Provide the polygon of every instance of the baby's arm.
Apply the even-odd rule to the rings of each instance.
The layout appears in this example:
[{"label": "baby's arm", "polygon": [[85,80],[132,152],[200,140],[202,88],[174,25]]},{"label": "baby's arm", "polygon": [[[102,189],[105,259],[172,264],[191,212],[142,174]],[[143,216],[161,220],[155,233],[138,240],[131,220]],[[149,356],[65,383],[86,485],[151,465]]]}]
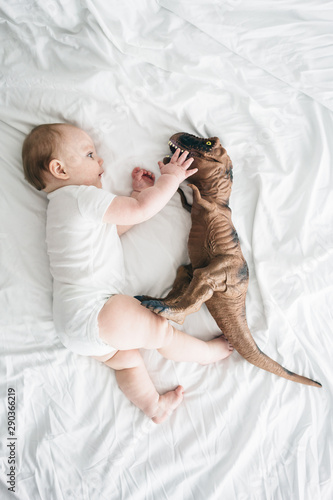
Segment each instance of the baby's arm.
[{"label": "baby's arm", "polygon": [[148,188],[131,197],[119,196],[113,199],[104,216],[103,222],[115,224],[119,226],[125,226],[137,224],[149,219],[160,211],[172,197],[181,182],[197,171],[197,169],[188,170],[194,158],[186,159],[188,152],[185,151],[180,157],[180,151],[178,148],[171,159],[170,163],[165,166],[162,162],[158,162],[160,167],[161,175],[154,186]]},{"label": "baby's arm", "polygon": [[[155,182],[155,176],[153,173],[139,167],[135,167],[132,172],[132,186],[133,190],[130,196],[136,198],[139,194],[143,190],[153,186]],[[127,225],[125,226],[121,225],[117,225],[117,232],[119,236],[123,234],[133,227],[133,225]]]}]

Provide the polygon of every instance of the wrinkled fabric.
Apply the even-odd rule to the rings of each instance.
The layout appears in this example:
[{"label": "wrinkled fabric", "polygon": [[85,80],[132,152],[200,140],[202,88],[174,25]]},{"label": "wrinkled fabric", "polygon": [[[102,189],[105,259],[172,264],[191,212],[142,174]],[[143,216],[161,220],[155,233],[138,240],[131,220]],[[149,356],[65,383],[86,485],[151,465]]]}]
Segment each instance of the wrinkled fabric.
[{"label": "wrinkled fabric", "polygon": [[[0,218],[0,304],[1,387],[0,498],[11,498],[6,479],[8,468],[7,391],[14,387],[16,395],[16,491],[18,499],[199,500],[315,499],[330,500],[333,496],[332,473],[332,330],[333,237],[332,224],[333,97],[332,2],[315,0],[267,1],[242,0],[152,1],[53,0],[28,2],[20,0],[0,4]],[[73,123],[91,135],[104,162],[104,188],[115,194],[130,195],[132,167],[143,166],[159,175],[158,161],[168,152],[168,138],[179,130],[205,137],[218,136],[234,163],[234,184],[230,202],[234,222],[250,272],[247,311],[248,324],[260,349],[289,369],[322,382],[323,389],[305,387],[261,371],[247,363],[235,351],[229,359],[209,366],[167,361],[154,351],[142,351],[156,389],[162,392],[184,385],[185,400],[165,424],[154,425],[118,389],[113,371],[93,359],[75,355],[61,345],[54,330],[52,314],[52,284],[45,242],[46,195],[29,186],[24,179],[20,153],[24,137],[35,124],[62,121]],[[169,291],[179,265],[188,262],[186,243],[191,221],[177,193],[159,214],[122,236],[128,282],[126,293],[160,296]],[[186,320],[182,328],[197,337],[209,340],[220,333],[205,306]],[[185,182],[184,189],[190,199],[190,191]]]}]

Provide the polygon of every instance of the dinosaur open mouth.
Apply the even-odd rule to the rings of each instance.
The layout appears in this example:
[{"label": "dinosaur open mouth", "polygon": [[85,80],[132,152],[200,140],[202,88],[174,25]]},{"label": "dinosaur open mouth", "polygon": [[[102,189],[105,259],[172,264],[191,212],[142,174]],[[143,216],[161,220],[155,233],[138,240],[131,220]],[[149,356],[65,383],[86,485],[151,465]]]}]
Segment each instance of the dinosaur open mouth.
[{"label": "dinosaur open mouth", "polygon": [[176,148],[180,148],[180,151],[183,152],[186,150],[181,148],[181,147],[170,140],[169,140],[168,144],[172,153],[173,153],[178,149]]},{"label": "dinosaur open mouth", "polygon": [[168,144],[172,153],[174,153],[178,147],[181,152],[188,151],[189,153],[188,157],[195,156],[200,156],[204,153],[209,153],[213,148],[214,144],[214,140],[209,138],[201,138],[191,134],[185,133],[177,133],[172,136],[169,140]]}]

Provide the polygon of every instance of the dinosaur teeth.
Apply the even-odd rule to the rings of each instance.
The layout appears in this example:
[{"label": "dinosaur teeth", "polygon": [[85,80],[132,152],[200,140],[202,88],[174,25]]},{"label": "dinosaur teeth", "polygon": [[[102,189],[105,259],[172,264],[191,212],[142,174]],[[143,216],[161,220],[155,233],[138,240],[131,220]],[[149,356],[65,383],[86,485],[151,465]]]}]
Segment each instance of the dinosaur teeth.
[{"label": "dinosaur teeth", "polygon": [[168,144],[173,147],[176,148],[178,147],[171,141],[169,141]]},{"label": "dinosaur teeth", "polygon": [[180,148],[179,146],[175,144],[170,140],[169,139],[168,144],[169,146],[175,149],[180,149],[180,151],[182,154],[185,150]]}]

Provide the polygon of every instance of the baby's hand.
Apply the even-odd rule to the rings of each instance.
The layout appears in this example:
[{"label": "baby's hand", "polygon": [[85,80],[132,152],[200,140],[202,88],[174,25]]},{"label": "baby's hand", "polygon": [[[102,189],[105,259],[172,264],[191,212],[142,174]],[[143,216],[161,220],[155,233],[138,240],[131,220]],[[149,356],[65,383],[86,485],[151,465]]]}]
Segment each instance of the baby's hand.
[{"label": "baby's hand", "polygon": [[158,163],[160,168],[161,174],[171,174],[175,175],[178,179],[180,184],[184,180],[198,171],[197,168],[189,170],[188,169],[194,160],[194,158],[190,158],[186,160],[187,154],[188,156],[188,151],[184,151],[180,157],[180,149],[178,148],[173,155],[169,163],[165,165],[160,160]]},{"label": "baby's hand", "polygon": [[149,187],[153,186],[155,181],[155,177],[153,173],[139,167],[137,167],[133,169],[132,174],[132,187],[134,191],[136,191],[140,192]]}]

